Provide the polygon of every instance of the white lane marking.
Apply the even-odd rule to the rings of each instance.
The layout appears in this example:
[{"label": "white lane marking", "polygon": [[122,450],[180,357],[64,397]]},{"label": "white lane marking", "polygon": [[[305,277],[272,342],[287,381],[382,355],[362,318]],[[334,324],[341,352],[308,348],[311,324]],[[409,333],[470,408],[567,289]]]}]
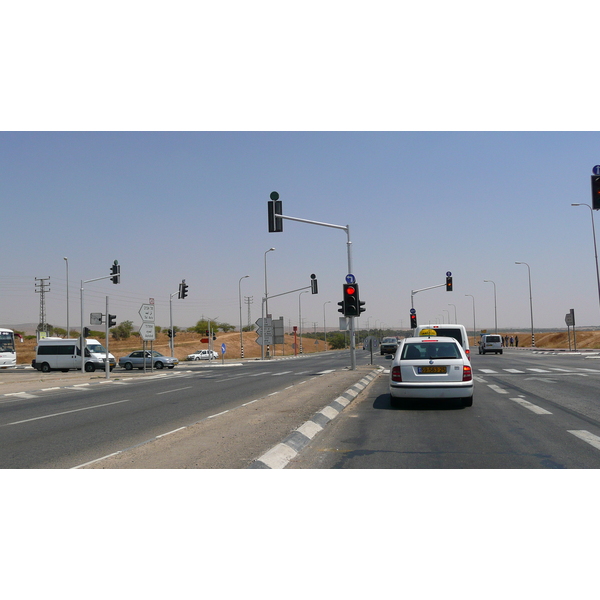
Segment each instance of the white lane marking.
[{"label": "white lane marking", "polygon": [[243,404],[240,406],[245,406],[249,405],[258,401],[258,399],[256,399],[254,400]]},{"label": "white lane marking", "polygon": [[474,375],[474,379],[478,382],[482,383],[486,383],[486,380],[483,378],[476,375]]},{"label": "white lane marking", "polygon": [[273,376],[278,376],[291,373],[293,371],[284,371],[282,372],[274,373]]},{"label": "white lane marking", "polygon": [[316,374],[320,375],[326,374],[336,371],[332,369],[329,370],[325,370]]},{"label": "white lane marking", "polygon": [[568,432],[572,434],[586,442],[596,448],[600,450],[600,437],[596,436],[585,430],[568,430]]},{"label": "white lane marking", "polygon": [[539,373],[550,373],[550,371],[548,370],[536,368],[527,368],[528,371],[531,371]]},{"label": "white lane marking", "polygon": [[209,419],[214,418],[221,415],[225,414],[229,412],[229,410],[228,410],[212,415],[206,418]]},{"label": "white lane marking", "polygon": [[583,368],[578,368],[579,370],[594,373],[600,373],[600,370],[595,369]]},{"label": "white lane marking", "polygon": [[258,377],[258,376],[270,374],[272,372],[260,372],[253,374],[247,376],[250,377]]},{"label": "white lane marking", "polygon": [[181,388],[170,390],[165,391],[157,393],[155,394],[157,395],[161,395],[163,394],[176,392],[192,388],[192,386],[188,386],[188,387]]},{"label": "white lane marking", "polygon": [[552,413],[540,407],[529,402],[522,398],[510,398],[511,400],[516,402],[522,406],[528,409],[537,414],[552,414]]},{"label": "white lane marking", "polygon": [[52,414],[19,421],[15,422],[8,423],[7,425],[14,425],[49,418],[77,412],[99,408],[122,403],[132,401],[128,399],[128,400],[117,401],[115,402],[77,409]]},{"label": "white lane marking", "polygon": [[181,427],[179,428],[178,428],[169,432],[159,435],[156,436],[156,439],[158,439],[174,433],[178,431],[186,429],[186,427]]},{"label": "white lane marking", "polygon": [[498,371],[491,369],[486,369],[480,368],[479,371],[488,374],[493,374],[498,373]]},{"label": "white lane marking", "polygon": [[510,368],[512,369],[502,369],[505,371],[512,373],[517,373],[521,374],[526,372],[521,370]]},{"label": "white lane marking", "polygon": [[61,388],[59,387],[52,387],[48,388],[44,388],[39,391],[51,391],[56,390]]},{"label": "white lane marking", "polygon": [[494,384],[488,384],[488,387],[500,394],[507,394],[508,392],[499,386]]},{"label": "white lane marking", "polygon": [[13,393],[5,394],[5,396],[11,396],[26,399],[38,398],[40,396],[38,396],[24,392],[16,392],[18,393]]}]

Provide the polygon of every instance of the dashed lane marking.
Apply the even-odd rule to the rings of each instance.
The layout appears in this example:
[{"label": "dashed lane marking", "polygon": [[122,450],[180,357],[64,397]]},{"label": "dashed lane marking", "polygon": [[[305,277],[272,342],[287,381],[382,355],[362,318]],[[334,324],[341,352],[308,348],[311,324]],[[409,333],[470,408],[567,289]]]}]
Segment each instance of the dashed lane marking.
[{"label": "dashed lane marking", "polygon": [[528,409],[533,412],[537,414],[552,414],[552,413],[536,405],[529,402],[523,398],[518,397],[516,398],[509,398],[513,401]]},{"label": "dashed lane marking", "polygon": [[596,448],[600,450],[600,437],[590,433],[589,431],[583,430],[568,430],[568,432],[572,434],[591,445]]}]

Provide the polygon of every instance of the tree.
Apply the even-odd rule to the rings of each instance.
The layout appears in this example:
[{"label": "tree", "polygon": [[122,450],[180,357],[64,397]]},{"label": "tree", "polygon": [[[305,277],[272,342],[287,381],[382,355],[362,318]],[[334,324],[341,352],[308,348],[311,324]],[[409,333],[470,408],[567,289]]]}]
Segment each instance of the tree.
[{"label": "tree", "polygon": [[114,339],[117,340],[127,339],[131,336],[133,329],[133,321],[125,321],[122,322],[114,328],[113,327],[110,331]]}]

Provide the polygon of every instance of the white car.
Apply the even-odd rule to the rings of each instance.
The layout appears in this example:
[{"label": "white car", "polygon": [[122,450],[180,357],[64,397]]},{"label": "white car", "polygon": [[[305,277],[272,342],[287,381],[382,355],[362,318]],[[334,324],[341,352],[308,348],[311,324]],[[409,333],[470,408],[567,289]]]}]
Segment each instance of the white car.
[{"label": "white car", "polygon": [[461,345],[456,339],[448,337],[425,337],[421,336],[402,339],[391,366],[389,385],[391,406],[397,406],[400,399],[462,399],[463,406],[472,406],[474,384],[470,361]]},{"label": "white car", "polygon": [[195,353],[193,353],[187,356],[187,360],[191,361],[198,360],[213,360],[219,358],[217,352],[209,350],[200,350]]}]

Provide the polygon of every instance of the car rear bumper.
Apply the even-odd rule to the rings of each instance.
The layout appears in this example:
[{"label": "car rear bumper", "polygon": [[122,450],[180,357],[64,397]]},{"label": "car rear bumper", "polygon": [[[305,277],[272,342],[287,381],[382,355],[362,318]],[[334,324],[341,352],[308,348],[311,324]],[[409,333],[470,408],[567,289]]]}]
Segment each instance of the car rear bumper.
[{"label": "car rear bumper", "polygon": [[446,398],[468,398],[473,396],[473,391],[474,387],[473,382],[462,382],[451,384],[430,384],[408,383],[398,383],[390,382],[390,395],[395,398],[421,398],[425,399]]}]

